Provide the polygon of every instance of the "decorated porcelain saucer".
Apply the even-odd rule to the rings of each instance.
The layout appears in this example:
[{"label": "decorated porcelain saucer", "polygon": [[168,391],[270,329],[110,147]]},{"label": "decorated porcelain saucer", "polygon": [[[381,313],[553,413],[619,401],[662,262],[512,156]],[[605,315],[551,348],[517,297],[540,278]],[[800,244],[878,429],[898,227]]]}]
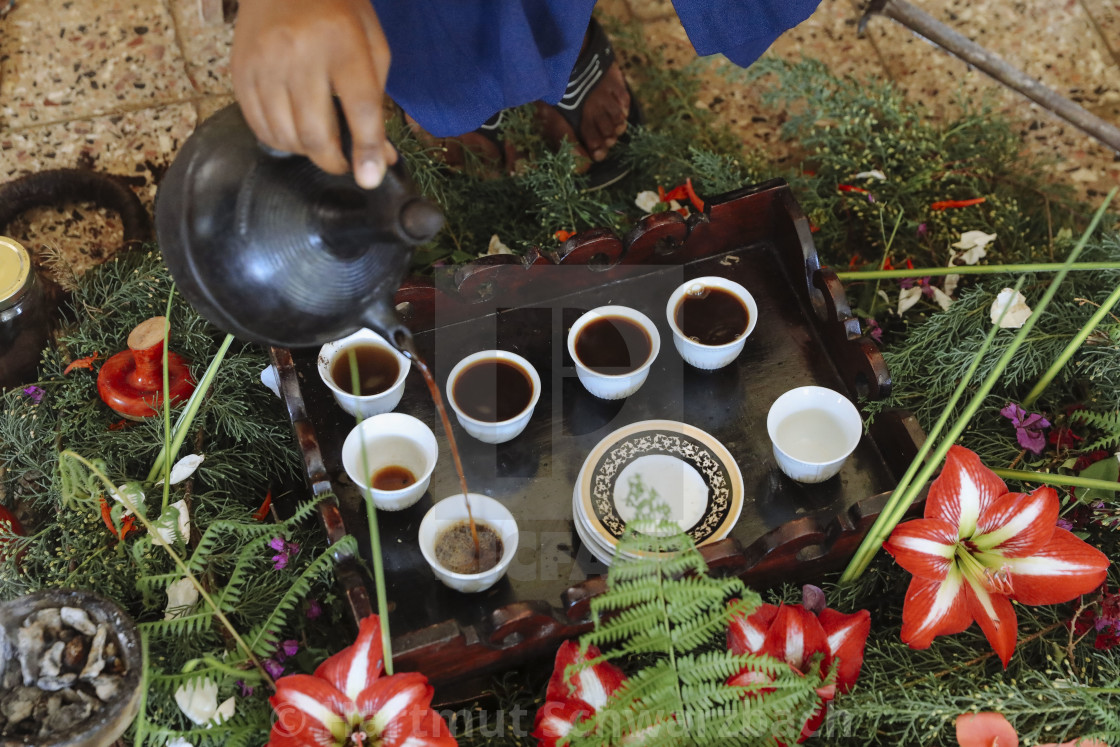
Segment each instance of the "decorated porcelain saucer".
[{"label": "decorated porcelain saucer", "polygon": [[576,523],[587,536],[584,544],[612,554],[628,523],[635,518],[635,502],[641,496],[631,493],[638,480],[647,490],[652,489],[669,508],[671,519],[700,546],[725,538],[737,522],[742,508],[744,488],[741,472],[728,450],[710,434],[682,422],[667,420],[649,420],[632,424],[611,433],[592,449],[581,468],[574,491],[573,508]]}]

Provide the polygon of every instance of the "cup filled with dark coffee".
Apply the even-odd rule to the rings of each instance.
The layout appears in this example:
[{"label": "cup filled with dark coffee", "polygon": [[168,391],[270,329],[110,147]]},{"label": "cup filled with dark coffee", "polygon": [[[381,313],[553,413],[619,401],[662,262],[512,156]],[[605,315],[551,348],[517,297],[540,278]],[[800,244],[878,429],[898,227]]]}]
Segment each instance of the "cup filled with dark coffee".
[{"label": "cup filled with dark coffee", "polygon": [[574,362],[579,380],[591,395],[608,400],[624,399],[635,393],[646,380],[650,369],[660,350],[660,337],[655,325],[645,314],[625,306],[609,305],[593,309],[585,313],[572,325],[567,338],[568,351]]},{"label": "cup filled with dark coffee", "polygon": [[485,443],[497,444],[511,440],[523,432],[530,420],[541,393],[541,380],[535,368],[522,356],[504,350],[486,350],[464,357],[452,370],[447,381],[447,398],[460,424],[469,435]]},{"label": "cup filled with dark coffee", "polygon": [[392,411],[402,399],[411,361],[380,335],[370,329],[363,329],[349,336],[322,346],[318,358],[318,368],[320,376],[340,406],[352,415],[367,417]]},{"label": "cup filled with dark coffee", "polygon": [[[505,574],[517,550],[519,533],[515,519],[506,507],[496,500],[481,494],[469,493],[469,505],[462,494],[456,494],[437,503],[426,513],[419,527],[419,544],[422,554],[439,580],[450,588],[463,592],[479,592],[490,588]],[[475,533],[471,531],[471,516],[474,520]]]},{"label": "cup filled with dark coffee", "polygon": [[401,413],[384,413],[365,419],[350,431],[342,446],[342,464],[347,475],[378,508],[392,511],[404,509],[416,503],[427,491],[438,456],[438,444],[432,429],[415,417]]},{"label": "cup filled with dark coffee", "polygon": [[666,313],[676,348],[685,362],[697,368],[708,370],[721,368],[731,363],[743,351],[747,339],[756,326],[758,315],[757,305],[752,295],[739,283],[721,277],[709,276],[688,281],[679,286],[668,298]]}]

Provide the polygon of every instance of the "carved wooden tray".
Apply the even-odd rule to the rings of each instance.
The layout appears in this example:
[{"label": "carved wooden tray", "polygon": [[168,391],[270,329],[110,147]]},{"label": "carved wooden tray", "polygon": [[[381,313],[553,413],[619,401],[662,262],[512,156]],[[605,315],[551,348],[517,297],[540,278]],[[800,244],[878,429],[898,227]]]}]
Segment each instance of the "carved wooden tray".
[{"label": "carved wooden tray", "polygon": [[[551,653],[560,641],[588,628],[588,600],[603,589],[604,567],[581,545],[572,524],[572,487],[585,456],[605,435],[626,424],[649,419],[679,419],[711,433],[731,451],[745,476],[745,506],[731,537],[703,548],[713,572],[740,575],[753,587],[808,580],[844,565],[917,449],[922,434],[907,412],[881,415],[839,475],[817,486],[794,483],[777,470],[764,426],[772,400],[792,387],[815,383],[869,399],[886,396],[891,382],[876,345],[862,336],[834,272],[820,268],[807,220],[783,181],[776,180],[711,199],[702,215],[661,214],[644,219],[623,239],[596,229],[571,238],[556,254],[533,253],[526,258],[490,257],[402,288],[396,301],[443,389],[449,369],[464,355],[482,349],[503,348],[524,355],[540,372],[543,394],[527,430],[514,441],[496,446],[481,444],[455,426],[470,489],[500,499],[520,522],[521,546],[506,578],[486,593],[467,595],[448,590],[435,579],[416,545],[417,526],[432,502],[457,493],[457,481],[437,417],[419,374],[412,371],[399,410],[419,417],[435,430],[442,450],[429,492],[415,507],[379,515],[397,669],[422,671],[436,683],[446,683]],[[362,499],[340,467],[340,446],[355,421],[336,405],[315,371],[315,351],[272,350],[313,494],[334,490],[339,500],[324,502],[321,515],[332,542],[351,531],[369,556]],[[662,335],[662,350],[645,385],[632,398],[614,403],[596,399],[582,389],[566,351],[565,331],[583,311],[610,302],[636,307],[655,321]],[[664,311],[668,295],[685,278],[722,275],[745,285],[759,304],[759,322],[739,359],[724,369],[708,373],[687,367],[673,348]],[[356,558],[339,557],[339,580],[357,618],[371,612],[368,582]]]}]

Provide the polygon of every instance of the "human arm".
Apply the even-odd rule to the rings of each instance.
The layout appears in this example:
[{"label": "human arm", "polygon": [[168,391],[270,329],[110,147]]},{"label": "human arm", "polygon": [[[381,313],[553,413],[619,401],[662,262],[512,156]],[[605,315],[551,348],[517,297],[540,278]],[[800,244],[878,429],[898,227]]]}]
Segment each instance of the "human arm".
[{"label": "human arm", "polygon": [[396,152],[385,138],[382,102],[390,61],[390,50],[370,0],[241,0],[235,31],[231,63],[234,91],[248,124],[262,143],[278,150],[305,155],[326,172],[341,174],[351,168],[342,150],[333,95],[337,95],[351,133],[354,176],[361,187],[372,188],[381,183],[387,165],[396,161]]}]

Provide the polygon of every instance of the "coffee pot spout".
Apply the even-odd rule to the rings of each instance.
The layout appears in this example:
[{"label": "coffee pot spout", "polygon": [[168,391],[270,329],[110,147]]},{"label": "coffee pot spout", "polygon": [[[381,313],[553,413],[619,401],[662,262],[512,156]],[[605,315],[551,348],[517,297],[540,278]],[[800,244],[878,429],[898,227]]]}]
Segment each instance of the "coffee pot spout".
[{"label": "coffee pot spout", "polygon": [[414,352],[412,333],[399,317],[395,309],[390,304],[378,302],[366,308],[362,315],[362,321],[365,327],[369,328],[383,337],[394,347],[411,358]]}]

